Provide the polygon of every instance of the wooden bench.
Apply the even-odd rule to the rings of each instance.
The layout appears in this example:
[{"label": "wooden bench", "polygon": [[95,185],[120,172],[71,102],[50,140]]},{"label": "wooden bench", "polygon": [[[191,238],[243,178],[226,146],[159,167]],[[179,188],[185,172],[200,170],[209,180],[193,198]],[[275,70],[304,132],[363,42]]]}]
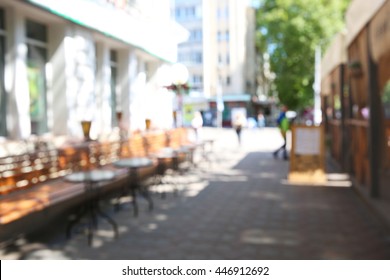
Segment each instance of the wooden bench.
[{"label": "wooden bench", "polygon": [[[66,168],[62,170],[58,150],[54,149],[50,149],[14,156],[10,156],[1,161],[0,196],[0,240],[6,240],[24,232],[37,228],[42,224],[49,222],[47,218],[48,213],[46,210],[65,201],[70,200],[82,194],[84,190],[82,185],[78,184],[69,184],[60,179],[69,172]],[[33,214],[37,215],[37,219],[30,219]]]},{"label": "wooden bench", "polygon": [[193,143],[189,141],[188,137],[188,133],[187,129],[183,128],[179,128],[175,129],[169,130],[166,132],[168,140],[168,145],[173,148],[178,148],[183,146],[192,144]]},{"label": "wooden bench", "polygon": [[[147,134],[135,133],[127,140],[106,142],[101,143],[96,141],[64,146],[60,148],[38,151],[31,153],[0,158],[0,241],[5,240],[18,234],[27,233],[46,224],[71,208],[85,200],[85,195],[84,185],[65,182],[62,177],[74,171],[86,170],[90,168],[100,168],[114,170],[119,174],[116,179],[101,185],[103,192],[112,192],[120,188],[126,182],[128,174],[127,170],[115,168],[112,163],[120,157],[141,157],[148,156],[174,143],[174,147],[178,147],[180,141],[170,142],[165,132],[156,132]],[[142,180],[154,174],[157,166],[157,160],[154,166],[143,169],[140,174]],[[181,132],[177,134],[183,136]]]},{"label": "wooden bench", "polygon": [[[72,172],[101,167],[115,160],[112,147],[119,144],[91,142],[61,148],[7,157],[0,159],[0,235],[0,240],[7,239],[17,233],[27,232],[49,222],[51,218],[55,218],[58,214],[66,211],[84,200],[84,185],[65,182],[62,177]],[[124,182],[127,175],[126,170],[115,169],[118,175],[115,181],[103,186],[104,191],[110,191]],[[111,146],[106,155],[106,145]],[[35,224],[31,225],[29,219],[34,220]],[[35,219],[31,219],[34,215]]]},{"label": "wooden bench", "polygon": [[31,187],[37,184],[66,175],[65,171],[60,167],[60,163],[58,157],[58,151],[54,149],[42,151],[20,155],[11,156],[0,160],[0,195],[4,195],[8,193]]}]

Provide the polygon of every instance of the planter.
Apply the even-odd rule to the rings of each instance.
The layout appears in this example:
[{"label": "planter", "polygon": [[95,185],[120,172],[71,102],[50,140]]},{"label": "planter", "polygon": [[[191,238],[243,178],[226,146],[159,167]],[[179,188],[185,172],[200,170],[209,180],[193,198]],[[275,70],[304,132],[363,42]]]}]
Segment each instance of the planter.
[{"label": "planter", "polygon": [[151,120],[149,119],[145,119],[146,130],[149,130],[151,126]]},{"label": "planter", "polygon": [[355,78],[360,77],[363,75],[362,65],[360,61],[356,60],[352,61],[351,61],[348,65],[350,76]]},{"label": "planter", "polygon": [[116,112],[116,116],[118,124],[119,127],[122,119],[122,112]]},{"label": "planter", "polygon": [[87,141],[91,140],[90,137],[90,131],[92,122],[90,121],[81,121],[82,131],[83,131],[84,139]]}]

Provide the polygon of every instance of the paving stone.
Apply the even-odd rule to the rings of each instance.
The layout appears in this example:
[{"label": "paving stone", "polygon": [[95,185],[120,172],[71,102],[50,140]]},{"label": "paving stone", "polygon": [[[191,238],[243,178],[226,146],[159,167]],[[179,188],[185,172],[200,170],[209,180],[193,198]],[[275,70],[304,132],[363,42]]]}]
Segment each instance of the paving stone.
[{"label": "paving stone", "polygon": [[121,211],[114,213],[110,204],[104,204],[105,208],[119,224],[120,235],[115,241],[111,237],[110,226],[105,223],[99,224],[99,230],[92,247],[88,246],[86,236],[81,232],[76,234],[69,240],[65,239],[63,231],[64,223],[59,223],[58,230],[45,229],[45,234],[31,238],[5,249],[0,247],[0,259],[19,259],[27,256],[24,252],[34,244],[40,244],[40,249],[30,251],[29,258],[52,259],[226,259],[390,259],[390,234],[386,228],[355,192],[348,188],[332,188],[308,186],[291,186],[282,182],[287,178],[289,163],[282,160],[274,160],[271,153],[277,147],[279,135],[277,129],[268,129],[247,131],[243,134],[245,146],[238,149],[235,145],[235,135],[229,130],[205,129],[204,137],[217,139],[214,148],[219,161],[214,161],[211,168],[207,163],[178,178],[182,185],[177,197],[170,194],[163,200],[157,192],[153,194],[155,209],[151,214],[147,210],[147,203],[140,198],[139,216],[134,219],[130,203],[124,203]]}]

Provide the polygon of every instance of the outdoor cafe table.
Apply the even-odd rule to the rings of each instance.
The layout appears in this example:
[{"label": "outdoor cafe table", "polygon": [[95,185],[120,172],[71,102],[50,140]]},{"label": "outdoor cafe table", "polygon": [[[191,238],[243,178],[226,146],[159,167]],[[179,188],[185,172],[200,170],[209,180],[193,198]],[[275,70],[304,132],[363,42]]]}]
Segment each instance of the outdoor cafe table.
[{"label": "outdoor cafe table", "polygon": [[76,183],[84,183],[87,197],[87,201],[83,205],[75,219],[69,223],[66,232],[68,237],[70,237],[73,226],[79,222],[83,216],[87,215],[89,217],[88,226],[88,244],[91,245],[92,244],[93,234],[97,227],[97,220],[98,216],[100,216],[107,220],[112,226],[115,234],[115,239],[118,235],[118,230],[116,222],[107,214],[103,212],[99,205],[99,186],[98,186],[100,182],[109,181],[115,178],[116,174],[114,171],[94,169],[96,170],[92,170],[72,173],[64,177],[65,181]]},{"label": "outdoor cafe table", "polygon": [[179,152],[184,152],[184,149],[182,150],[170,148],[164,148],[163,150],[156,154],[155,155],[155,156],[158,160],[159,164],[162,168],[163,169],[162,172],[165,168],[165,163],[167,160],[171,160],[172,161],[173,169],[177,171],[178,167],[179,161],[178,163],[179,156]]},{"label": "outdoor cafe table", "polygon": [[215,140],[213,139],[205,139],[202,141],[201,148],[202,149],[201,156],[202,160],[206,161],[210,163],[211,163],[211,160],[210,156],[213,152],[213,147]]},{"label": "outdoor cafe table", "polygon": [[[179,158],[184,154],[185,159],[189,161],[188,156],[192,151],[188,148],[183,146],[179,148],[166,148],[162,149],[159,153],[154,154],[154,157],[158,160],[157,173],[159,179],[158,184],[162,184],[169,183],[173,185],[174,189],[174,194],[177,195],[177,185],[175,180],[168,182],[164,179],[167,168],[174,172],[170,174],[175,175],[182,174],[179,166],[180,162]],[[165,192],[163,192],[161,197],[165,197]]]},{"label": "outdoor cafe table", "polygon": [[153,210],[153,202],[147,187],[140,185],[139,170],[142,168],[149,167],[153,165],[153,161],[151,159],[144,157],[135,157],[133,158],[124,158],[113,162],[113,165],[118,168],[127,168],[129,172],[129,183],[125,185],[123,190],[117,201],[116,205],[116,209],[120,208],[119,207],[119,201],[121,197],[125,195],[130,191],[130,195],[132,196],[132,201],[134,212],[134,216],[138,216],[138,208],[136,194],[138,191],[148,202],[149,206],[149,210]]},{"label": "outdoor cafe table", "polygon": [[195,143],[183,145],[179,148],[179,151],[184,152],[188,161],[192,167],[196,167],[197,163],[196,165],[194,157],[195,151],[199,148],[201,148],[203,152],[203,150],[204,142],[195,142]]}]

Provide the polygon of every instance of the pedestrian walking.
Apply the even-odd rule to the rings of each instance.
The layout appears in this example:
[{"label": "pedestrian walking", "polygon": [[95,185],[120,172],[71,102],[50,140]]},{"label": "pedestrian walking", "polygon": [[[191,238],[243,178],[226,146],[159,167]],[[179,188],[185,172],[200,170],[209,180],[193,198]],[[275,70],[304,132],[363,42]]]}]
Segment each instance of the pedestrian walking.
[{"label": "pedestrian walking", "polygon": [[278,117],[277,122],[278,127],[283,139],[283,145],[281,146],[275,151],[273,153],[274,158],[277,158],[280,152],[282,152],[282,155],[284,160],[288,160],[287,147],[286,149],[287,143],[287,132],[290,128],[290,122],[286,115],[287,110],[288,110],[287,106],[283,105],[280,113]]},{"label": "pedestrian walking", "polygon": [[245,125],[246,121],[244,114],[240,113],[236,114],[233,120],[233,121],[232,125],[235,130],[235,131],[237,135],[239,145],[241,145],[241,134],[242,130]]},{"label": "pedestrian walking", "polygon": [[263,114],[261,113],[259,113],[257,117],[257,123],[259,128],[261,128],[265,127],[265,118]]},{"label": "pedestrian walking", "polygon": [[198,111],[196,111],[192,120],[191,123],[192,128],[194,129],[196,141],[200,141],[201,128],[203,127],[203,119],[201,113]]}]

